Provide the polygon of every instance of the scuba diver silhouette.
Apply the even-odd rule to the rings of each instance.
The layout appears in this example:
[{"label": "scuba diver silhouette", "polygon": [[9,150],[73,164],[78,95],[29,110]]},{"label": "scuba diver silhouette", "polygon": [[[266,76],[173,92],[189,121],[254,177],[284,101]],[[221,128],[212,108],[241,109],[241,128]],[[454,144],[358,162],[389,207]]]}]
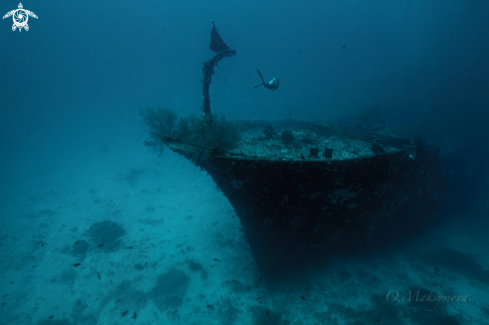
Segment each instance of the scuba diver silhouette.
[{"label": "scuba diver silhouette", "polygon": [[259,71],[261,70],[256,69],[258,74],[260,77],[262,81],[262,83],[253,87],[253,89],[259,87],[263,85],[264,87],[273,91],[277,90],[279,86],[279,79],[275,78],[274,78],[269,82],[267,83],[265,82],[261,72]]}]

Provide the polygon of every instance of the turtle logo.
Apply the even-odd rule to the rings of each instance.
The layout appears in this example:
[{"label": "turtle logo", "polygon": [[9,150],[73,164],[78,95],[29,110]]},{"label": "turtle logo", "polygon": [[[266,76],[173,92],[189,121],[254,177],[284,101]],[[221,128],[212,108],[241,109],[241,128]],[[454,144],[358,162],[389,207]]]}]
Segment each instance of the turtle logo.
[{"label": "turtle logo", "polygon": [[3,16],[3,19],[13,16],[13,21],[12,30],[14,31],[18,28],[20,33],[23,27],[27,32],[29,29],[29,25],[27,24],[28,20],[28,16],[30,16],[37,19],[39,17],[32,12],[24,9],[22,3],[19,3],[18,8],[9,12]]}]

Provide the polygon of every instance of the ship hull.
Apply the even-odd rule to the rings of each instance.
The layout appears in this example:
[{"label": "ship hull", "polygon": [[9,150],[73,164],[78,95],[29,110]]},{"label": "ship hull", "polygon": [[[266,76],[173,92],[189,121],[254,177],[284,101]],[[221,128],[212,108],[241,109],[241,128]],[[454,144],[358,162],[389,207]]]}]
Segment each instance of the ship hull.
[{"label": "ship hull", "polygon": [[356,159],[322,161],[311,159],[300,161],[282,161],[243,157],[233,157],[206,153],[201,150],[176,143],[167,143],[172,150],[188,158],[201,168],[207,171],[233,206],[240,220],[259,270],[265,276],[271,278],[322,260],[333,253],[356,252],[386,244],[395,244],[398,239],[419,233],[438,220],[444,196],[445,181],[442,167],[438,160],[438,149],[428,144],[417,144],[415,156],[403,150],[387,154]]}]

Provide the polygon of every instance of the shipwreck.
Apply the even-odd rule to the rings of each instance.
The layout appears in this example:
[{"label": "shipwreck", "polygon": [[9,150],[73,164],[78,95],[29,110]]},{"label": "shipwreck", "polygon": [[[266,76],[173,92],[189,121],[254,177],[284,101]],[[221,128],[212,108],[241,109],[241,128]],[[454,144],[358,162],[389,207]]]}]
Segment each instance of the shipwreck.
[{"label": "shipwreck", "polygon": [[[163,144],[175,152],[189,159],[209,174],[235,209],[243,228],[258,268],[264,277],[272,278],[322,260],[329,255],[345,252],[358,252],[367,248],[396,242],[401,237],[419,233],[438,220],[444,197],[446,183],[442,166],[438,158],[439,148],[431,143],[371,132],[350,126],[289,120],[279,121],[238,121],[230,122],[212,115],[209,94],[209,89],[216,64],[225,57],[231,57],[237,53],[225,44],[213,25],[211,33],[211,49],[216,53],[213,58],[204,63],[202,117],[184,120],[176,127],[176,117],[169,112],[144,114],[152,139],[147,145]],[[225,142],[230,136],[233,141]]]}]

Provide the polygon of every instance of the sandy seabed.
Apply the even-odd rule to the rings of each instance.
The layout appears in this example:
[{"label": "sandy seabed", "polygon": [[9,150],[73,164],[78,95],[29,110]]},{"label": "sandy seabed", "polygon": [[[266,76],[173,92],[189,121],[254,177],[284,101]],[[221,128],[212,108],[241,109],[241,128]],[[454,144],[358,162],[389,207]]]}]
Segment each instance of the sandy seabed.
[{"label": "sandy seabed", "polygon": [[0,171],[0,324],[308,324],[481,324],[489,322],[489,261],[485,224],[462,227],[460,222],[447,222],[429,231],[426,235],[394,248],[354,257],[333,257],[325,264],[271,287],[259,274],[240,224],[232,207],[209,176],[186,160],[166,149],[159,158],[143,146],[141,133],[122,135],[43,150],[39,149],[18,157]]}]

